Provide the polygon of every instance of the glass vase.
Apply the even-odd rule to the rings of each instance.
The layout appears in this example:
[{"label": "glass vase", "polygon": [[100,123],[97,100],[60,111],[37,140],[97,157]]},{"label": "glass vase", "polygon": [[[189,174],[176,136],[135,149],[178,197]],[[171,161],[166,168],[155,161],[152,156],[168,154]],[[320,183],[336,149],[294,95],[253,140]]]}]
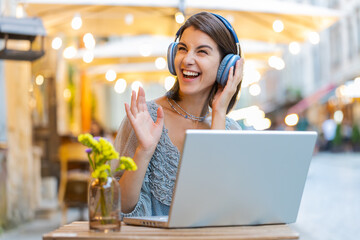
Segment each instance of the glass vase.
[{"label": "glass vase", "polygon": [[88,198],[89,220],[89,228],[94,231],[105,232],[120,231],[121,225],[121,220],[120,215],[121,209],[120,186],[118,182],[113,177],[109,177],[106,179],[92,179],[89,186]]}]

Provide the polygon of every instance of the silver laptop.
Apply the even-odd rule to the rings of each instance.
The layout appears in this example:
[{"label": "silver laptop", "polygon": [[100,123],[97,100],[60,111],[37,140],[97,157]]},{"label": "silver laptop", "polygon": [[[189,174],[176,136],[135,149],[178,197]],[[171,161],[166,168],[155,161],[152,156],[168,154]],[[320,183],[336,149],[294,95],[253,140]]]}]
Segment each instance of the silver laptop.
[{"label": "silver laptop", "polygon": [[317,135],[317,132],[271,131],[236,131],[214,130],[187,130],[182,156],[179,165],[172,201],[169,212],[169,216],[143,217],[125,217],[124,222],[128,224],[172,228],[241,225],[252,225],[286,223],[291,223],[296,221],[304,187]]}]

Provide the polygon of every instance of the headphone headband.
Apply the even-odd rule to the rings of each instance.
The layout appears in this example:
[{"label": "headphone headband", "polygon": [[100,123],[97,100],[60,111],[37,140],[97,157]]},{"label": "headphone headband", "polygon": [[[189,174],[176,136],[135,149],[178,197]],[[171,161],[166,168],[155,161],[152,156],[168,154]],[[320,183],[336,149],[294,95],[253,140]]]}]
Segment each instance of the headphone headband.
[{"label": "headphone headband", "polygon": [[236,44],[240,42],[239,41],[235,32],[232,26],[225,18],[220,15],[214,13],[210,13],[219,19],[225,26],[230,32],[232,35],[234,39]]},{"label": "headphone headband", "polygon": [[[222,22],[232,35],[237,47],[237,55],[240,55],[240,44],[237,36],[232,26],[229,22],[229,21],[225,19],[225,18],[220,15],[213,13],[209,13],[211,14],[217,18]],[[175,42],[179,37],[180,33],[180,32],[182,28],[179,28],[176,34]]]}]

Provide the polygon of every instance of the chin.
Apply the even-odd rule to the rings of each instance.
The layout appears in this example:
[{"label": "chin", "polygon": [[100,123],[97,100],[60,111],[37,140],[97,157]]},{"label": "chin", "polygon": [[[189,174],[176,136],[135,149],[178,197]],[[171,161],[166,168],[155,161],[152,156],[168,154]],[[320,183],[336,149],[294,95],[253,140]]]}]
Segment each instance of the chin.
[{"label": "chin", "polygon": [[188,95],[192,95],[198,93],[198,91],[192,87],[190,86],[185,86],[187,87],[182,86],[182,88],[180,85],[180,93],[183,94]]}]

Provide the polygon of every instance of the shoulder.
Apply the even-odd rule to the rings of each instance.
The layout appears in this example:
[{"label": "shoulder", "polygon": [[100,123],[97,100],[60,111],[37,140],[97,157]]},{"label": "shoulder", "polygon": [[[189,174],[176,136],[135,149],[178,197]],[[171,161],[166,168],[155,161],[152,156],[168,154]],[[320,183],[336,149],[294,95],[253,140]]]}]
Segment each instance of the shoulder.
[{"label": "shoulder", "polygon": [[158,110],[156,109],[160,106],[164,108],[167,107],[167,99],[166,101],[167,97],[166,96],[162,96],[162,97],[151,100],[146,102],[149,109],[150,107],[152,111],[153,109]]},{"label": "shoulder", "polygon": [[151,116],[156,119],[157,114],[157,110],[160,106],[163,108],[165,116],[170,110],[171,113],[171,109],[169,106],[168,101],[166,96],[163,96],[159,98],[153,100],[147,101],[147,104],[148,110]]},{"label": "shoulder", "polygon": [[152,100],[146,102],[149,113],[153,120],[156,121],[157,117],[157,111],[160,106],[164,109],[164,107],[167,106],[163,104],[166,102],[166,97],[162,97]]},{"label": "shoulder", "polygon": [[151,114],[152,111],[155,111],[156,112],[158,107],[160,106],[153,100],[148,101],[146,102],[148,110]]},{"label": "shoulder", "polygon": [[225,126],[226,130],[242,130],[241,126],[234,120],[232,118],[226,117],[226,121]]}]

